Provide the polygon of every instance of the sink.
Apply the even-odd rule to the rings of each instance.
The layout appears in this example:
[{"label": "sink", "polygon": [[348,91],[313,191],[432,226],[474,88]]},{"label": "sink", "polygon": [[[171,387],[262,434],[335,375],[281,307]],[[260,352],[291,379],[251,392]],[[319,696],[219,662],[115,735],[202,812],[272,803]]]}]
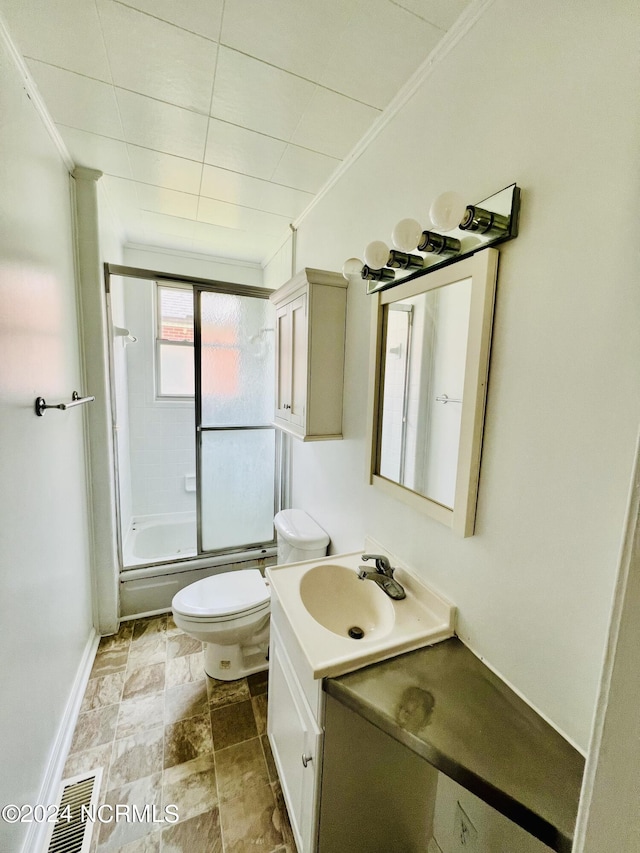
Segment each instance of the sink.
[{"label": "sink", "polygon": [[310,568],[301,578],[299,591],[302,603],[308,612],[319,624],[336,634],[353,640],[372,639],[385,636],[394,627],[395,613],[391,600],[372,581],[360,580],[352,568],[333,563],[323,563]]},{"label": "sink", "polygon": [[[393,601],[372,580],[361,580],[357,577],[364,551],[290,564],[283,564],[267,568],[265,574],[271,588],[271,608],[273,620],[280,626],[286,623],[288,651],[294,656],[301,654],[306,658],[315,679],[341,675],[372,663],[449,638],[454,634],[455,608],[427,586],[397,560],[390,561],[398,567],[394,576],[406,591],[406,599]],[[366,550],[370,553],[385,553],[383,547],[369,539]],[[353,628],[362,630],[349,635]]]}]

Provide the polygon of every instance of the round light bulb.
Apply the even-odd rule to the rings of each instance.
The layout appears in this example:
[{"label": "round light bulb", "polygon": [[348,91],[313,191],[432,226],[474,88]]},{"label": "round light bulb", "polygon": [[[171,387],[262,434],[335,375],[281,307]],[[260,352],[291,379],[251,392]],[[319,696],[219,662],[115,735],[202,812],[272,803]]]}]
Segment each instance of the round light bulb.
[{"label": "round light bulb", "polygon": [[342,271],[343,276],[348,282],[352,276],[360,276],[363,268],[363,261],[358,258],[350,258],[343,264]]},{"label": "round light bulb", "polygon": [[406,218],[397,223],[392,232],[392,241],[395,247],[400,250],[406,252],[412,252],[419,245],[422,236],[423,228],[416,219]]},{"label": "round light bulb", "polygon": [[381,269],[386,266],[390,252],[389,247],[382,241],[377,240],[368,244],[364,252],[364,260],[366,265],[375,270]]},{"label": "round light bulb", "polygon": [[462,196],[455,192],[450,191],[442,194],[436,198],[431,207],[430,212],[430,218],[434,225],[439,229],[446,232],[454,229],[458,227],[464,216],[467,206]]}]

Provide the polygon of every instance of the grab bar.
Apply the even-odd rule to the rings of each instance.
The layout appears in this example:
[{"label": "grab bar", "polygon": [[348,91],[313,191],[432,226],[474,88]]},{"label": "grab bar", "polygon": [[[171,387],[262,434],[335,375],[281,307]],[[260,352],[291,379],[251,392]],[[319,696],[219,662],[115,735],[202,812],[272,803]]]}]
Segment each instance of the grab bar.
[{"label": "grab bar", "polygon": [[49,409],[55,409],[66,410],[95,400],[95,396],[80,397],[77,391],[74,391],[72,395],[72,400],[67,403],[61,403],[53,405],[46,404],[44,397],[37,397],[35,401],[35,411],[38,416],[43,416],[44,410]]}]

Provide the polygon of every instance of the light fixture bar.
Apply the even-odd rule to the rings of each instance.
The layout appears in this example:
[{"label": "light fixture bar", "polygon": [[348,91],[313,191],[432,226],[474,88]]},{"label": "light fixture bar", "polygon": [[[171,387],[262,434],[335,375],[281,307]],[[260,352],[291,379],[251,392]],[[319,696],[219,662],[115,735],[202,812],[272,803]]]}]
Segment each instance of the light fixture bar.
[{"label": "light fixture bar", "polygon": [[[424,228],[416,219],[402,219],[394,229],[392,237],[395,248],[391,250],[383,241],[375,240],[367,245],[364,254],[364,262],[356,258],[348,259],[343,268],[343,274],[348,280],[359,278],[367,280],[367,293],[371,294],[425,274],[489,247],[517,237],[520,205],[520,189],[515,183],[476,204],[467,204],[462,196],[453,192],[442,193],[431,206],[429,228]],[[418,256],[414,251],[425,253]]]}]

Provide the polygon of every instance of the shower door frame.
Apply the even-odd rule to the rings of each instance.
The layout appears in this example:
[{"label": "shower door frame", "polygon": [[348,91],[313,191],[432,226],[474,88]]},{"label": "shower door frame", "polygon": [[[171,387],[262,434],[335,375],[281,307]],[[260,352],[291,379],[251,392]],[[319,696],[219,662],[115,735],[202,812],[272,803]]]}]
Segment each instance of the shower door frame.
[{"label": "shower door frame", "polygon": [[271,429],[275,434],[274,487],[274,496],[273,517],[281,507],[282,485],[281,442],[277,437],[282,434],[273,423],[261,425],[248,425],[202,426],[202,335],[201,296],[202,292],[212,292],[256,298],[269,299],[272,291],[264,288],[242,285],[234,285],[226,283],[217,283],[213,285],[193,285],[194,303],[194,347],[195,397],[196,463],[196,490],[197,548],[198,556],[215,555],[224,555],[254,550],[263,550],[276,545],[275,535],[268,543],[249,543],[245,545],[213,550],[203,550],[202,543],[202,446],[203,434],[207,432],[222,432]]},{"label": "shower door frame", "polygon": [[[193,287],[194,299],[194,365],[196,384],[195,388],[196,476],[197,485],[196,496],[197,552],[195,556],[155,561],[125,568],[123,559],[124,547],[121,530],[121,516],[117,442],[114,435],[113,448],[116,524],[116,537],[121,577],[135,577],[155,568],[154,575],[161,575],[163,567],[179,566],[171,571],[181,572],[187,570],[189,562],[212,559],[219,563],[221,558],[242,555],[242,561],[249,559],[247,554],[255,551],[255,559],[274,554],[276,545],[275,527],[273,539],[268,542],[208,551],[201,551],[202,538],[200,504],[200,456],[201,432],[197,429],[200,421],[200,397],[198,355],[199,349],[196,345],[196,323],[198,336],[200,332],[199,311],[196,311],[196,290],[258,297],[268,299],[273,290],[260,287],[121,265],[106,262],[103,267],[105,284],[106,310],[108,332],[109,382],[111,397],[111,411],[112,431],[115,431],[115,381],[113,365],[113,325],[111,313],[111,297],[110,276],[148,280],[169,284],[185,284]],[[274,515],[281,509],[289,505],[290,444],[287,435],[273,425],[275,432],[274,503]]]}]

